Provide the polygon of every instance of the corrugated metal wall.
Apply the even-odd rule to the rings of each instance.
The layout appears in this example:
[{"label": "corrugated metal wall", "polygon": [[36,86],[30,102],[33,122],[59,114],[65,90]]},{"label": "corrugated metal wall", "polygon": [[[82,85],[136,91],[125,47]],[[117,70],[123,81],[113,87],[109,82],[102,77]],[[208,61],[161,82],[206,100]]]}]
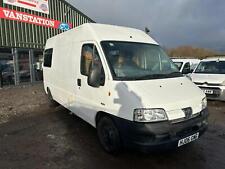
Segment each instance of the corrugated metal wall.
[{"label": "corrugated metal wall", "polygon": [[[0,19],[0,47],[7,47],[26,48],[43,49],[45,44],[46,40],[51,37],[64,31],[52,28],[48,28],[41,26],[15,21],[3,19]],[[80,25],[84,23],[95,22],[91,19],[63,0],[49,0],[49,8],[50,12],[49,15],[42,13],[14,6],[3,4],[3,0],[0,0],[0,5],[1,7],[28,13],[34,15],[61,21],[61,22],[70,23],[75,27]]]}]

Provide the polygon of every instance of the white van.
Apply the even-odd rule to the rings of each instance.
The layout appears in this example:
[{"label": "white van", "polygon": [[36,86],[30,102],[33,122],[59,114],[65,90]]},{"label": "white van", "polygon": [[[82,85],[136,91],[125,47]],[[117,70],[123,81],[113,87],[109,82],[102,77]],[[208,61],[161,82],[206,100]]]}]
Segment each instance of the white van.
[{"label": "white van", "polygon": [[112,153],[118,152],[122,147],[131,148],[133,147],[143,151],[148,151],[155,147],[162,147],[163,144],[167,147],[179,147],[197,139],[203,134],[207,127],[207,118],[208,114],[206,96],[198,87],[180,73],[177,68],[158,44],[150,37],[142,31],[130,28],[98,24],[85,24],[81,26],[56,36],[48,40],[45,48],[44,57],[44,88],[50,99],[54,100],[93,126],[97,128],[97,133],[101,144],[105,151]]},{"label": "white van", "polygon": [[191,76],[192,81],[202,89],[205,93],[209,99],[225,101],[225,57],[217,57],[213,58],[210,58],[202,60]]},{"label": "white van", "polygon": [[178,68],[181,73],[184,74],[189,74],[193,72],[198,65],[200,61],[199,59],[183,59],[173,58],[172,60]]}]

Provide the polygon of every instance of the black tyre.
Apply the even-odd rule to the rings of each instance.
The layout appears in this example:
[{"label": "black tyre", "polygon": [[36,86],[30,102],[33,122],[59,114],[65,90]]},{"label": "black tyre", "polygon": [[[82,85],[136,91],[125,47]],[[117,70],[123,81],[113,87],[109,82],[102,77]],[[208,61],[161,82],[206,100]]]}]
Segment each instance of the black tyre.
[{"label": "black tyre", "polygon": [[59,102],[58,104],[53,98],[49,89],[47,89],[47,92],[49,93],[47,93],[49,105],[51,107],[55,107],[59,106]]},{"label": "black tyre", "polygon": [[100,119],[97,124],[97,132],[100,143],[105,151],[112,154],[118,154],[121,149],[121,141],[120,137],[119,132],[113,121],[109,117],[105,116],[101,118]]}]

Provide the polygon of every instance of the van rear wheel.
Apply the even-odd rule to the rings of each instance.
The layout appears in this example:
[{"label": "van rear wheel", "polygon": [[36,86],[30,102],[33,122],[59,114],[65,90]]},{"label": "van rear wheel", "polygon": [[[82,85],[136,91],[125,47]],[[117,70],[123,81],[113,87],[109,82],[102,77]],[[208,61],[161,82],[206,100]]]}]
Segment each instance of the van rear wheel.
[{"label": "van rear wheel", "polygon": [[100,119],[97,124],[97,132],[99,140],[104,150],[109,153],[116,154],[120,151],[121,147],[121,141],[120,137],[119,132],[113,121],[109,117],[105,116],[101,118]]}]

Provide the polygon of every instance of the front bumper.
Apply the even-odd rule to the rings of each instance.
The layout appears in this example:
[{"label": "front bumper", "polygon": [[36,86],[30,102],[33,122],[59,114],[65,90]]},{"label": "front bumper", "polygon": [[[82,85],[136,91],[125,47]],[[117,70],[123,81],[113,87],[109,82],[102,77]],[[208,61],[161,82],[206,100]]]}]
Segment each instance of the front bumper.
[{"label": "front bumper", "polygon": [[207,109],[202,111],[198,117],[185,121],[178,123],[173,123],[169,121],[164,122],[152,123],[142,123],[134,122],[114,117],[113,119],[120,132],[121,138],[125,147],[132,148],[144,152],[148,152],[152,150],[160,148],[167,149],[173,148],[178,146],[178,141],[191,135],[199,132],[200,136],[206,131],[208,124],[208,113]]},{"label": "front bumper", "polygon": [[208,94],[206,93],[207,98],[211,100],[214,100],[225,101],[225,86],[197,86],[204,91],[207,90],[205,91],[210,90],[214,92],[212,94]]}]

